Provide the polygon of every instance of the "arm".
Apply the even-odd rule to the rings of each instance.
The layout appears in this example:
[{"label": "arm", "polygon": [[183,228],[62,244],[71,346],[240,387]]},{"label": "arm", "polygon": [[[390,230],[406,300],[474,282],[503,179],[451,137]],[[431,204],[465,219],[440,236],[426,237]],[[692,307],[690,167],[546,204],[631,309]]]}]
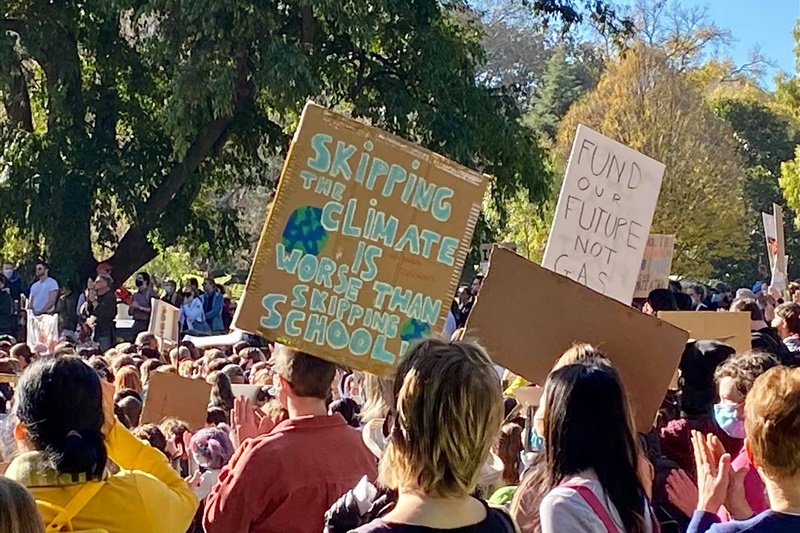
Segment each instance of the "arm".
[{"label": "arm", "polygon": [[47,304],[44,309],[44,313],[52,313],[55,309],[59,294],[59,290],[55,289],[48,292]]},{"label": "arm", "polygon": [[704,511],[696,510],[692,516],[692,518],[687,530],[687,533],[706,533],[715,524],[719,523],[720,521],[719,517],[712,513]]},{"label": "arm", "polygon": [[108,456],[123,469],[142,472],[147,475],[137,475],[137,482],[140,495],[143,500],[142,510],[151,515],[151,523],[159,526],[152,531],[162,533],[187,530],[198,507],[198,500],[187,484],[169,464],[162,453],[134,437],[121,423],[117,422],[112,426],[107,439]]}]

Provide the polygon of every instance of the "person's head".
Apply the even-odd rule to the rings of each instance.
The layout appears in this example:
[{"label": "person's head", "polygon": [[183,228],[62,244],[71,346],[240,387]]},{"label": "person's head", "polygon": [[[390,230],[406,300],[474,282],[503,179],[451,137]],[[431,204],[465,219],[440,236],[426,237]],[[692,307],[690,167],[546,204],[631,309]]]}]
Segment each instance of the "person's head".
[{"label": "person's head", "polygon": [[222,368],[221,372],[225,374],[228,378],[231,384],[246,384],[247,382],[245,378],[244,372],[239,365],[232,364],[228,364]]},{"label": "person's head", "polygon": [[156,359],[147,359],[142,365],[140,369],[140,379],[143,387],[148,387],[150,379],[152,373],[156,371],[163,363]]},{"label": "person's head", "polygon": [[198,290],[192,287],[186,287],[182,293],[184,300],[184,305],[189,305],[198,295]]},{"label": "person's head", "polygon": [[154,448],[158,450],[166,455],[167,444],[167,440],[164,434],[158,426],[154,424],[145,424],[136,427],[132,430],[132,434],[139,439],[150,444]]},{"label": "person's head", "polygon": [[507,423],[502,426],[499,439],[496,448],[496,453],[503,463],[503,483],[506,485],[517,485],[521,472],[521,454],[524,448],[522,436],[523,430],[522,426],[516,423]]},{"label": "person's head", "polygon": [[472,294],[471,287],[465,285],[460,287],[458,291],[458,302],[460,305],[464,305],[468,303],[472,298]]},{"label": "person's head", "polygon": [[714,413],[715,419],[720,428],[732,437],[739,438],[745,438],[744,420],[745,414],[745,400],[753,386],[756,379],[768,370],[778,365],[779,361],[773,355],[759,352],[747,352],[740,354],[736,354],[728,359],[717,368],[714,376],[718,389],[719,403],[714,405]]},{"label": "person's head", "polygon": [[779,366],[771,369],[755,380],[746,403],[746,448],[752,463],[764,477],[784,488],[797,486],[797,478],[800,473],[800,369]]},{"label": "person's head", "polygon": [[392,378],[379,376],[365,372],[363,383],[364,398],[365,400],[361,410],[361,419],[364,424],[374,419],[381,419],[385,418],[393,406],[394,402],[394,393],[393,391],[394,383]]},{"label": "person's head", "polygon": [[106,465],[107,454],[102,429],[104,422],[103,399],[100,380],[95,371],[78,357],[66,356],[57,358],[50,357],[37,360],[22,374],[16,391],[18,423],[14,431],[14,436],[24,449],[37,450],[43,453],[50,466],[61,474],[70,474],[87,479],[96,479],[102,476]]},{"label": "person's head", "polygon": [[229,419],[228,412],[221,408],[216,406],[210,406],[207,410],[207,416],[206,423],[208,426],[212,426],[216,427],[222,424],[229,424]]},{"label": "person's head", "polygon": [[235,450],[228,435],[230,429],[223,424],[217,427],[201,429],[191,437],[190,450],[194,459],[201,467],[213,470],[219,470],[228,463]]},{"label": "person's head", "polygon": [[790,283],[788,288],[790,296],[791,301],[795,303],[800,303],[800,282],[795,281]]},{"label": "person's head", "polygon": [[596,348],[590,344],[586,343],[575,343],[573,346],[561,355],[554,365],[552,371],[556,370],[564,366],[581,363],[587,363],[595,361],[601,361],[609,365],[610,362],[606,356]]},{"label": "person's head", "polygon": [[196,277],[189,277],[187,281],[187,287],[195,289],[195,291],[199,291],[199,283]]},{"label": "person's head", "polygon": [[49,274],[49,265],[43,261],[38,261],[35,266],[35,275],[38,280],[42,280],[47,278]]},{"label": "person's head", "polygon": [[167,440],[166,454],[169,460],[173,460],[186,457],[187,450],[185,448],[184,439],[185,433],[190,433],[190,429],[188,423],[182,420],[175,418],[167,418],[158,425]]},{"label": "person's head", "polygon": [[698,284],[693,285],[689,286],[686,292],[688,296],[692,298],[692,302],[695,307],[701,304],[705,298],[705,287]]},{"label": "person's head", "polygon": [[782,339],[795,335],[800,335],[800,305],[793,302],[786,302],[775,307],[775,317],[771,325],[777,330]]},{"label": "person's head", "polygon": [[687,343],[679,364],[680,373],[679,388],[679,395],[681,411],[690,416],[706,415],[711,411],[717,396],[717,389],[714,378],[717,367],[735,353],[734,348],[717,341],[706,340]]},{"label": "person's head", "polygon": [[339,413],[349,425],[356,428],[360,427],[359,416],[360,408],[357,402],[351,398],[342,398],[331,403],[328,409],[329,414]]},{"label": "person's head", "polygon": [[30,492],[21,484],[9,478],[0,476],[0,500],[3,510],[0,514],[0,530],[4,533],[40,533],[46,530],[35,502]]},{"label": "person's head", "polygon": [[328,397],[336,371],[335,365],[305,353],[293,350],[283,345],[276,344],[273,354],[274,362],[274,384],[278,400],[284,407],[288,407],[289,398],[307,398],[323,401]]},{"label": "person's head", "polygon": [[195,363],[190,359],[184,359],[178,363],[178,372],[180,376],[189,378],[193,378]]},{"label": "person's head", "polygon": [[124,389],[132,389],[139,393],[141,393],[143,389],[139,373],[135,366],[125,366],[116,371],[114,384],[117,391]]},{"label": "person's head", "polygon": [[207,383],[212,385],[210,400],[210,405],[219,407],[229,412],[233,409],[234,401],[234,396],[232,390],[231,383],[227,375],[218,370],[208,375],[206,379]]},{"label": "person's head", "polygon": [[418,344],[407,353],[398,367],[394,387],[397,397],[394,420],[391,426],[388,445],[380,461],[380,479],[385,486],[402,491],[413,491],[435,498],[464,498],[469,496],[477,486],[479,476],[502,423],[502,393],[500,381],[489,357],[481,347],[471,342],[450,343],[429,339]]},{"label": "person's head", "polygon": [[647,314],[654,315],[662,311],[675,311],[679,310],[675,297],[673,292],[668,289],[655,289],[648,294],[647,301],[643,308],[643,312]]},{"label": "person's head", "polygon": [[95,290],[99,295],[103,295],[107,293],[111,290],[112,282],[111,278],[105,274],[99,274],[96,279],[94,285]]},{"label": "person's head", "polygon": [[140,348],[148,348],[156,350],[160,349],[159,348],[159,344],[157,336],[155,334],[147,332],[142,332],[137,335],[136,340],[136,345]]},{"label": "person's head", "polygon": [[249,370],[257,363],[266,361],[266,357],[261,349],[254,347],[247,347],[247,346],[237,351],[234,346],[234,353],[238,355],[243,359],[242,366],[245,370]]},{"label": "person's head", "polygon": [[134,396],[123,396],[116,404],[119,408],[119,410],[125,414],[126,418],[132,426],[137,425],[141,416],[143,404],[140,397]]},{"label": "person's head", "polygon": [[2,272],[4,276],[9,279],[13,279],[15,272],[15,265],[8,260],[4,260],[2,264]]},{"label": "person's head", "polygon": [[175,281],[171,279],[167,279],[164,283],[164,287],[165,293],[169,296],[173,295],[176,291],[177,289],[177,285]]},{"label": "person's head", "polygon": [[146,272],[139,272],[136,276],[135,281],[135,285],[140,288],[145,287],[149,287],[151,282],[150,275]]},{"label": "person's head", "polygon": [[203,283],[203,289],[205,293],[210,294],[217,290],[217,286],[213,278],[205,277]]},{"label": "person's head", "polygon": [[30,349],[28,345],[24,343],[18,343],[11,348],[10,352],[10,356],[14,357],[18,360],[20,364],[20,368],[24,370],[28,366],[32,363],[34,356]]},{"label": "person's head", "polygon": [[737,298],[732,303],[730,307],[730,312],[746,312],[750,313],[751,324],[751,328],[761,329],[764,318],[763,312],[755,299],[747,298]]},{"label": "person's head", "polygon": [[478,274],[473,280],[470,286],[470,289],[473,296],[477,296],[478,295],[483,284],[484,276]]},{"label": "person's head", "polygon": [[134,361],[132,356],[128,354],[122,354],[114,357],[111,363],[111,368],[115,375],[122,368],[126,366],[134,366]]},{"label": "person's head", "polygon": [[586,363],[565,366],[552,372],[548,378],[545,388],[544,449],[549,488],[554,488],[565,480],[586,470],[593,469],[605,491],[620,514],[626,531],[644,531],[644,519],[642,515],[642,503],[646,493],[638,475],[638,445],[633,428],[631,415],[625,388],[616,370],[608,364]]}]

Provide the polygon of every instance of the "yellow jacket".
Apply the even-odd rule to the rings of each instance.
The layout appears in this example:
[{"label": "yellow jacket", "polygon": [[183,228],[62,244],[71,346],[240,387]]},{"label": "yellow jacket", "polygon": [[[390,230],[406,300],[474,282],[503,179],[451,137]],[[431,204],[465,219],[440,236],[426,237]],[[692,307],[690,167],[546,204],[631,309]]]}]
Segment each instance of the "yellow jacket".
[{"label": "yellow jacket", "polygon": [[[188,528],[198,508],[199,501],[187,484],[170,465],[162,453],[136,438],[120,422],[115,422],[106,442],[109,457],[120,467],[120,472],[108,476],[99,491],[72,521],[73,530],[94,529],[104,529],[111,533],[184,533]],[[28,453],[15,458],[9,466],[5,476],[25,484],[36,500],[44,501],[59,507],[65,507],[79,491],[84,484],[45,484],[35,482],[25,458]],[[40,505],[39,509],[46,525],[55,518],[56,512]]]}]

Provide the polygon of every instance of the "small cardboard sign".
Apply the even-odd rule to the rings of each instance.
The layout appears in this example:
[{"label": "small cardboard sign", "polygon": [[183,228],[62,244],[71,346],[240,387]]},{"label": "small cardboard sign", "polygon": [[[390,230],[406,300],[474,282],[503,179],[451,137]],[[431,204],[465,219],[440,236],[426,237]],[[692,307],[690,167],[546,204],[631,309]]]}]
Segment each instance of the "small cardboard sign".
[{"label": "small cardboard sign", "polygon": [[260,334],[290,347],[345,366],[378,374],[391,373],[409,344],[442,329],[468,253],[487,183],[483,176],[405,140],[310,103],[305,108],[284,167],[272,209],[266,221],[243,296],[234,321],[236,328]]},{"label": "small cardboard sign", "polygon": [[211,392],[211,385],[202,380],[191,379],[168,373],[155,372],[150,376],[149,386],[142,413],[141,424],[149,423],[160,424],[164,419],[173,417],[187,422],[192,431],[196,431],[204,427],[207,419],[207,410]]},{"label": "small cardboard sign", "polygon": [[254,404],[257,400],[258,395],[262,388],[262,385],[238,384],[234,384],[231,386],[234,397],[242,397],[247,398],[250,402]]},{"label": "small cardboard sign", "polygon": [[644,314],[600,294],[568,278],[541,267],[509,251],[495,247],[491,260],[492,266],[467,324],[467,337],[475,338],[487,349],[495,362],[536,384],[543,385],[556,360],[575,343],[584,342],[592,344],[610,358],[625,383],[633,409],[637,429],[644,432],[649,431],[682,355],[688,334],[666,322]]},{"label": "small cardboard sign", "polygon": [[514,395],[520,403],[527,407],[538,407],[541,401],[544,390],[542,386],[531,386],[519,387],[514,390]]},{"label": "small cardboard sign", "polygon": [[690,338],[696,340],[715,340],[728,345],[735,349],[737,353],[743,353],[751,350],[750,314],[746,312],[716,312],[688,311],[665,311],[658,314],[659,318],[689,333]]},{"label": "small cardboard sign", "polygon": [[496,244],[485,243],[480,245],[480,253],[481,257],[480,266],[482,275],[486,276],[488,272],[489,260],[492,248],[496,245],[515,252],[517,251],[517,245],[513,242],[507,242],[503,243],[494,243]]},{"label": "small cardboard sign", "polygon": [[626,305],[631,303],[660,190],[665,168],[663,164],[579,124],[569,160],[542,263],[543,267],[561,274]]},{"label": "small cardboard sign", "polygon": [[651,291],[658,289],[669,288],[669,278],[674,251],[675,235],[659,235],[651,234],[648,239],[634,293],[634,298],[647,298]]},{"label": "small cardboard sign", "polygon": [[148,331],[164,341],[175,343],[179,342],[179,330],[180,310],[176,307],[168,303],[156,298],[151,298],[151,313],[149,327]]}]

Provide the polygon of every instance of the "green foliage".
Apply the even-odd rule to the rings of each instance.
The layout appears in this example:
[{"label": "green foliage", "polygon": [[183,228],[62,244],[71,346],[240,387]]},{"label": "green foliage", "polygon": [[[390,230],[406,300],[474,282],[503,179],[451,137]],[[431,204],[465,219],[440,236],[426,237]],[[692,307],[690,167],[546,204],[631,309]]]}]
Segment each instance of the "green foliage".
[{"label": "green foliage", "polygon": [[[116,277],[125,278],[174,243],[220,257],[245,244],[238,225],[239,213],[225,205],[224,196],[236,187],[271,184],[260,170],[271,156],[284,153],[305,101],[310,98],[417,142],[473,168],[492,174],[491,195],[501,207],[521,190],[533,202],[547,194],[548,173],[533,131],[521,124],[517,102],[506,88],[478,85],[475,77],[484,58],[479,24],[465,16],[462,2],[376,0],[370,3],[296,0],[272,4],[247,0],[203,0],[179,3],[168,0],[91,0],[71,4],[16,0],[5,5],[0,22],[0,63],[0,96],[6,109],[0,124],[0,227],[14,227],[49,258],[61,275],[83,279],[96,265],[92,242],[107,250]],[[564,9],[573,17],[572,2],[534,1],[531,7],[552,16]],[[596,14],[613,30],[617,25],[610,12]]]}]

